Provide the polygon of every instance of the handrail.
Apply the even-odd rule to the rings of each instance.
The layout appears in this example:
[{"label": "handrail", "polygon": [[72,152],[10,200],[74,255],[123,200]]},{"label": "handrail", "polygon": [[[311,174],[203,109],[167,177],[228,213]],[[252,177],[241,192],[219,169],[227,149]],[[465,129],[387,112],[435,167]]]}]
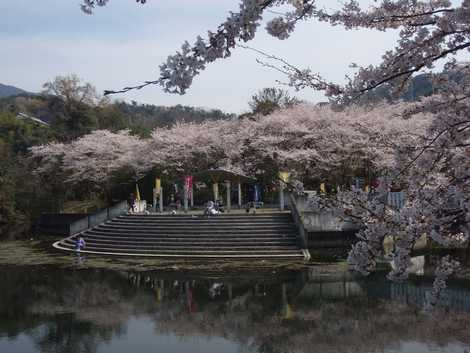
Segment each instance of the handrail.
[{"label": "handrail", "polygon": [[307,243],[307,232],[302,221],[300,213],[298,209],[297,204],[295,198],[292,194],[293,193],[289,193],[289,198],[291,206],[291,213],[293,217],[294,221],[296,225],[299,230],[299,238],[301,246],[304,250],[308,248]]}]

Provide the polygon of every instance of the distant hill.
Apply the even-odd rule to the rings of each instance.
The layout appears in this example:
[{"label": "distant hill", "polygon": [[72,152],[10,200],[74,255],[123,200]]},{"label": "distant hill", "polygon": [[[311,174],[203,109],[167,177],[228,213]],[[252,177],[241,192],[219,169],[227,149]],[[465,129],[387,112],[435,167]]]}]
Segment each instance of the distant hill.
[{"label": "distant hill", "polygon": [[26,91],[16,87],[2,84],[0,82],[0,97],[6,97],[13,96],[21,94],[27,94],[30,93]]},{"label": "distant hill", "polygon": [[179,105],[171,106],[158,106],[150,104],[140,104],[134,101],[130,102],[132,103],[121,102],[114,103],[118,110],[129,119],[141,126],[150,129],[158,127],[168,127],[180,122],[193,122],[197,123],[207,120],[211,120],[230,119],[236,116],[233,114],[226,113],[218,109],[208,109],[196,107]]},{"label": "distant hill", "polygon": [[439,85],[433,85],[433,78],[436,79],[445,74],[448,80],[456,83],[460,83],[463,81],[464,77],[462,72],[458,70],[453,70],[434,74],[428,73],[420,74],[413,77],[409,82],[408,86],[401,93],[398,97],[392,95],[392,90],[389,85],[386,84],[368,93],[366,97],[373,100],[384,100],[391,102],[400,99],[409,102],[416,101],[424,97],[430,96],[433,94],[439,93],[440,89]]}]

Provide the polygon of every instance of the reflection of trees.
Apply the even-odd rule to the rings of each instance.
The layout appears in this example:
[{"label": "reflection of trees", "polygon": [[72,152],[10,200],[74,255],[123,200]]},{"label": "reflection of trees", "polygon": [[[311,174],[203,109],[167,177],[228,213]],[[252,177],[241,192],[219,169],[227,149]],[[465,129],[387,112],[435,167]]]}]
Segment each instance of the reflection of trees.
[{"label": "reflection of trees", "polygon": [[[329,282],[325,279],[305,283],[299,292],[298,279],[283,283],[262,283],[247,285],[228,281],[220,298],[211,299],[205,292],[209,287],[209,283],[199,282],[180,282],[176,285],[170,281],[155,280],[149,277],[148,285],[164,292],[160,306],[154,317],[157,330],[162,333],[171,332],[182,337],[190,335],[218,336],[238,342],[247,349],[265,353],[290,352],[375,352],[392,349],[404,341],[415,341],[443,345],[457,341],[470,345],[470,339],[466,330],[470,323],[470,314],[464,313],[438,312],[431,316],[424,313],[418,307],[406,304],[400,297],[398,301],[390,301],[393,290],[390,282],[370,282],[361,284],[350,280]],[[187,288],[191,288],[198,303],[198,310],[191,312],[185,306],[184,298]],[[415,283],[408,286],[412,289],[425,283]],[[291,317],[289,310],[293,312]]]},{"label": "reflection of trees", "polygon": [[[406,304],[402,297],[396,295],[390,283],[374,279],[368,282],[339,277],[317,278],[300,273],[274,277],[266,274],[252,278],[248,276],[219,278],[198,277],[178,278],[173,274],[151,273],[124,273],[96,270],[64,271],[49,269],[35,271],[9,270],[0,272],[2,287],[0,294],[0,335],[14,336],[22,332],[32,337],[38,351],[50,353],[69,352],[97,353],[100,345],[126,332],[126,323],[132,315],[146,314],[152,317],[157,331],[182,336],[218,336],[239,343],[244,350],[266,353],[289,352],[373,352],[391,348],[403,341],[415,341],[444,345],[457,340],[470,345],[470,338],[466,331],[470,324],[470,314],[437,313],[433,316],[424,315],[417,307]],[[408,285],[408,290],[425,287],[429,283],[417,281]]]},{"label": "reflection of trees", "polygon": [[[470,317],[466,315],[442,315],[437,325],[435,319],[420,314],[412,308],[389,302],[356,299],[345,302],[319,302],[313,307],[295,307],[295,318],[291,320],[283,320],[281,316],[274,314],[263,317],[247,311],[220,315],[208,310],[203,317],[183,315],[174,317],[162,316],[158,318],[159,325],[167,330],[185,335],[189,334],[218,335],[235,340],[243,344],[249,342],[250,348],[258,348],[262,352],[335,352],[339,351],[360,352],[381,351],[386,348],[392,348],[397,342],[409,340],[440,344],[445,344],[456,340],[468,344],[470,340],[466,329],[470,323]],[[251,305],[250,310],[257,309]]]},{"label": "reflection of trees", "polygon": [[100,342],[109,338],[109,333],[104,329],[98,327],[91,322],[76,320],[71,313],[63,315],[58,315],[44,324],[32,333],[33,339],[37,347],[41,352],[56,353],[67,352],[72,353],[91,352],[96,352]]},{"label": "reflection of trees", "polygon": [[0,336],[4,333],[11,337],[23,332],[31,336],[40,352],[96,352],[100,342],[109,341],[113,336],[125,334],[125,324],[131,314],[141,312],[149,307],[153,300],[150,296],[132,289],[127,282],[127,277],[116,272],[87,270],[79,271],[64,271],[48,268],[35,271],[20,269],[10,269],[6,271],[0,271],[0,282],[2,286],[0,293]]}]

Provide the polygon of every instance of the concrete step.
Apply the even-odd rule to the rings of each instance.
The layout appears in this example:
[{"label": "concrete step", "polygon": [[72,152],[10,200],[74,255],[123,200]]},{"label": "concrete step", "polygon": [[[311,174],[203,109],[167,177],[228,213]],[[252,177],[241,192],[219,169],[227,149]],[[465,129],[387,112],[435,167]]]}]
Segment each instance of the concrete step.
[{"label": "concrete step", "polygon": [[[264,251],[279,250],[297,250],[298,248],[296,244],[286,245],[275,245],[269,244],[269,245],[229,246],[211,245],[191,244],[190,248],[185,245],[175,245],[152,243],[154,244],[137,244],[139,243],[130,244],[104,243],[91,241],[87,241],[86,249],[93,248],[124,249],[133,250],[173,250],[194,251],[251,251],[260,250]],[[73,240],[67,240],[62,243],[74,247],[75,243]]]},{"label": "concrete step", "polygon": [[84,234],[88,237],[94,237],[98,238],[123,240],[127,239],[132,240],[165,240],[179,239],[185,241],[189,240],[196,241],[247,241],[245,242],[278,240],[280,239],[297,240],[296,235],[291,233],[281,234],[269,234],[251,235],[229,234],[215,234],[211,235],[203,234],[149,234],[140,233],[138,234],[118,233],[105,233],[93,231]]},{"label": "concrete step", "polygon": [[293,243],[297,244],[297,239],[294,237],[275,237],[253,238],[219,238],[199,237],[195,238],[191,237],[160,237],[156,238],[144,237],[105,237],[97,235],[86,235],[84,239],[98,240],[114,242],[127,242],[138,243],[143,242],[150,243],[154,242],[155,243],[174,242],[191,244],[192,243],[209,243],[213,244],[224,243],[245,244],[248,246],[260,243],[270,243],[274,242],[290,244]]},{"label": "concrete step", "polygon": [[117,235],[122,234],[133,236],[156,236],[163,235],[182,236],[186,235],[195,237],[202,236],[238,236],[247,237],[271,235],[276,236],[289,234],[295,236],[297,233],[292,229],[281,230],[277,229],[266,231],[257,230],[251,231],[241,231],[224,229],[209,231],[203,229],[201,230],[196,229],[192,232],[184,231],[179,230],[175,231],[170,228],[161,230],[141,230],[131,229],[125,230],[117,228],[97,228],[99,227],[88,230],[87,232],[93,232],[103,234],[113,234]]},{"label": "concrete step", "polygon": [[155,238],[141,238],[123,237],[119,238],[115,237],[104,237],[91,235],[87,235],[83,237],[87,241],[127,244],[125,243],[134,244],[132,243],[144,244],[156,244],[154,243],[163,244],[201,244],[210,246],[215,244],[220,245],[238,245],[243,244],[248,246],[262,244],[284,245],[296,244],[298,240],[294,237],[288,238],[281,237],[277,238],[258,238],[246,239],[242,238],[226,239],[195,238],[181,237],[177,238],[173,237]]},{"label": "concrete step", "polygon": [[190,229],[194,228],[211,229],[241,229],[239,230],[248,229],[260,229],[291,228],[295,228],[295,223],[261,224],[239,224],[235,223],[221,224],[217,223],[212,224],[196,223],[191,224],[179,223],[175,223],[171,225],[162,224],[154,223],[156,224],[140,223],[133,224],[131,223],[118,223],[113,221],[109,221],[103,224],[103,226],[112,228],[110,227],[125,229],[162,229],[166,228],[177,229]]},{"label": "concrete step", "polygon": [[251,222],[274,221],[281,221],[292,220],[292,217],[289,215],[273,216],[266,215],[268,216],[246,215],[248,216],[234,215],[214,215],[209,217],[200,215],[199,216],[185,215],[168,215],[164,216],[142,215],[135,216],[129,215],[119,216],[117,219],[124,220],[131,220],[154,221],[190,221],[205,220],[225,222],[231,222],[242,221]]},{"label": "concrete step", "polygon": [[215,229],[209,228],[163,228],[159,229],[151,228],[122,228],[113,226],[103,225],[95,228],[94,230],[104,233],[129,234],[135,235],[140,234],[151,234],[155,235],[162,234],[175,234],[208,235],[251,235],[276,234],[296,234],[296,229],[292,227],[263,229],[244,229],[222,228]]},{"label": "concrete step", "polygon": [[258,227],[269,226],[276,226],[286,224],[294,224],[293,220],[274,220],[270,221],[266,220],[256,222],[242,221],[233,221],[205,219],[197,220],[190,219],[188,220],[137,220],[119,219],[115,219],[117,220],[112,220],[112,224],[133,225],[158,226],[172,226],[185,225],[189,226],[200,225],[212,227],[213,226],[230,226],[234,225],[241,226],[254,226]]},{"label": "concrete step", "polygon": [[98,233],[94,231],[90,233],[85,233],[85,237],[92,237],[106,239],[127,240],[135,240],[139,241],[146,240],[150,241],[161,240],[170,240],[193,241],[238,241],[251,242],[262,241],[281,240],[279,239],[296,241],[297,237],[293,234],[268,234],[255,236],[227,235],[190,235],[166,234],[148,235],[138,234],[140,235],[124,234]]},{"label": "concrete step", "polygon": [[[87,241],[87,248],[92,247],[97,247],[118,248],[129,249],[174,250],[179,249],[184,251],[191,250],[238,250],[242,251],[249,250],[294,250],[298,249],[297,243],[283,244],[259,244],[255,245],[251,244],[230,244],[226,245],[212,244],[206,244],[190,243],[186,244],[170,243],[149,243],[145,244],[141,243],[131,243],[131,244],[99,242],[91,241]],[[67,244],[73,247],[75,243],[74,241],[64,241],[64,244]]]},{"label": "concrete step", "polygon": [[[165,254],[169,255],[174,254],[191,256],[194,255],[211,255],[215,256],[224,255],[231,255],[237,257],[240,255],[281,255],[286,254],[303,256],[301,251],[296,249],[275,250],[267,249],[245,250],[247,249],[241,250],[197,249],[133,249],[116,247],[92,246],[86,246],[88,247],[81,252],[97,251],[95,252],[103,251],[103,252],[126,253],[158,254]],[[74,251],[73,244],[65,244],[61,243],[62,246]]]},{"label": "concrete step", "polygon": [[[254,218],[271,217],[277,218],[284,217],[291,217],[290,212],[265,212],[249,213],[229,212],[225,212],[212,216],[217,217],[225,218],[234,217],[250,217]],[[182,211],[177,211],[177,214],[170,214],[166,213],[162,214],[157,213],[147,214],[123,214],[118,217],[139,218],[158,218],[181,217],[185,217],[190,218],[194,216],[202,215],[202,209],[199,214],[189,213],[185,213]]]}]

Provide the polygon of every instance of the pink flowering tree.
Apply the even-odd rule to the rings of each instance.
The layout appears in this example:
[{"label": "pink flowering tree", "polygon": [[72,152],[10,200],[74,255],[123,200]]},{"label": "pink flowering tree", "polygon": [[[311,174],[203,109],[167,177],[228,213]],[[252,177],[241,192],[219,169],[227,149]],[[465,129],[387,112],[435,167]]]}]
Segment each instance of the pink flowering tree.
[{"label": "pink flowering tree", "polygon": [[261,174],[264,168],[287,169],[293,171],[299,179],[311,178],[327,180],[337,184],[350,184],[349,176],[357,175],[366,161],[376,174],[387,174],[391,173],[397,151],[409,152],[425,142],[423,137],[430,120],[429,115],[419,114],[413,119],[403,119],[400,115],[408,105],[404,104],[379,104],[375,107],[351,106],[341,111],[334,110],[331,105],[321,106],[303,104],[275,112],[267,116],[258,116],[249,120],[243,120],[240,124],[243,134],[240,161],[248,174]]},{"label": "pink flowering tree", "polygon": [[126,130],[115,133],[105,130],[97,130],[68,144],[52,143],[42,146],[34,146],[31,150],[32,158],[38,166],[35,172],[42,175],[54,174],[63,180],[66,184],[76,186],[85,184],[94,189],[100,188],[107,192],[112,185],[112,178],[123,173],[127,179],[137,179],[143,176],[150,167],[147,160],[144,156],[145,141],[131,134]]},{"label": "pink flowering tree", "polygon": [[150,139],[146,145],[146,155],[150,162],[171,175],[178,175],[189,174],[208,169],[213,169],[225,167],[233,169],[232,162],[239,149],[238,142],[239,136],[236,122],[230,121],[206,121],[201,123],[178,123],[174,126],[169,128],[158,128],[154,130]]}]

